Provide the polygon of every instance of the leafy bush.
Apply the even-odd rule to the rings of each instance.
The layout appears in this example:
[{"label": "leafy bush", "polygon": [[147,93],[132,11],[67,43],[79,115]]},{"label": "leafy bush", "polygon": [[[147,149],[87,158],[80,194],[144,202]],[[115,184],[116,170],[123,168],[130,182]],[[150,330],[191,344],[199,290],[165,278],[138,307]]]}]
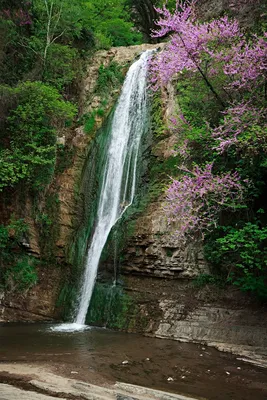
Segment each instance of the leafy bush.
[{"label": "leafy bush", "polygon": [[37,281],[38,275],[37,277],[36,265],[38,264],[37,260],[28,256],[24,256],[24,257],[18,260],[15,264],[6,271],[5,276],[5,286],[8,290],[21,292],[26,290],[35,285]]},{"label": "leafy bush", "polygon": [[18,242],[22,238],[23,234],[27,232],[28,231],[28,227],[25,223],[23,219],[15,220],[13,215],[8,225],[0,225],[0,262],[8,259],[12,248],[13,244]]},{"label": "leafy bush", "polygon": [[[0,282],[4,287],[9,288],[9,283],[14,288],[15,283],[12,277],[13,273],[11,269],[14,267],[15,268],[14,273],[21,267],[16,264],[21,261],[23,257],[21,258],[20,246],[19,245],[22,240],[25,233],[27,232],[28,228],[23,219],[15,220],[13,215],[8,225],[0,225]],[[22,281],[22,286],[19,285],[21,289],[25,286],[24,277],[24,272],[23,274]],[[28,275],[28,272],[25,272],[25,276]],[[22,265],[22,269],[26,268]],[[26,281],[30,278],[26,277]]]},{"label": "leafy bush", "polygon": [[205,247],[206,258],[214,264],[222,266],[227,273],[228,281],[239,287],[244,291],[249,291],[255,293],[258,297],[267,298],[267,288],[266,284],[267,278],[267,227],[260,227],[259,223],[254,223],[248,222],[241,227],[220,227],[224,235],[209,243]]},{"label": "leafy bush", "polygon": [[123,20],[115,17],[114,19],[107,21],[102,23],[101,28],[107,38],[109,38],[113,46],[127,46],[134,45],[142,43],[142,35],[137,31],[132,28],[132,23]]},{"label": "leafy bush", "polygon": [[124,76],[121,70],[122,69],[120,65],[115,62],[111,62],[106,68],[103,64],[99,67],[98,74],[98,78],[97,82],[96,91],[100,93],[106,93],[107,89],[113,87],[122,83],[124,79]]},{"label": "leafy bush", "polygon": [[75,72],[74,63],[77,58],[77,52],[74,48],[70,48],[69,46],[58,44],[53,44],[50,48],[48,53],[46,62],[43,77],[44,82],[48,83],[56,88],[61,91],[67,85],[71,83],[75,76],[76,70]]},{"label": "leafy bush", "polygon": [[7,186],[12,186],[22,180],[28,182],[32,188],[39,190],[50,182],[54,171],[56,159],[56,141],[57,139],[56,130],[64,125],[67,120],[71,120],[74,116],[77,108],[68,102],[64,102],[57,90],[47,85],[40,82],[24,82],[13,89],[11,93],[17,104],[11,109],[7,118],[7,128],[9,135],[8,143],[5,138],[0,139],[0,156],[2,163],[0,169],[0,190]]}]

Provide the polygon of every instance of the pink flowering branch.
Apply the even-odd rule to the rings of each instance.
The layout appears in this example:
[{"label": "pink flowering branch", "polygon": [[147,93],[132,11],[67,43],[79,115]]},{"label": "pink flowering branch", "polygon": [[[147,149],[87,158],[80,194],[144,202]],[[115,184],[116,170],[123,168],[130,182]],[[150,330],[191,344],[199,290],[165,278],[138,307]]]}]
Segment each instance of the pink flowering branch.
[{"label": "pink flowering branch", "polygon": [[233,146],[238,149],[245,151],[252,150],[254,155],[262,151],[267,152],[267,117],[265,108],[259,109],[245,102],[243,102],[230,108],[224,112],[224,120],[222,124],[213,131],[212,136],[217,140],[217,144],[214,149],[221,154],[227,151],[231,147]]},{"label": "pink flowering branch", "polygon": [[[177,3],[177,10],[173,15],[165,8],[157,10],[160,15],[160,19],[157,23],[159,30],[154,32],[153,37],[162,37],[168,34],[172,34],[170,42],[167,47],[154,61],[151,68],[152,72],[152,82],[156,88],[167,83],[174,74],[185,71],[198,71],[204,81],[215,97],[224,108],[225,104],[215,88],[202,66],[203,59],[212,59],[222,53],[221,48],[234,43],[232,39],[239,40],[242,35],[237,21],[231,21],[226,17],[207,23],[197,23],[194,19],[192,5],[188,0],[183,5],[181,1]],[[213,69],[213,75],[217,71]]]},{"label": "pink flowering branch", "polygon": [[177,230],[177,237],[184,241],[188,237],[200,237],[204,238],[205,233],[216,227],[220,213],[225,208],[235,210],[237,204],[242,201],[242,196],[243,190],[238,173],[230,173],[222,175],[213,175],[212,170],[213,164],[208,164],[203,168],[197,166],[191,171],[185,168],[183,170],[188,174],[183,176],[180,180],[172,179],[172,183],[167,192],[167,201],[165,209],[168,215],[169,223],[179,225],[179,230]]},{"label": "pink flowering branch", "polygon": [[199,23],[194,19],[192,3],[178,1],[176,10],[173,15],[165,7],[157,10],[161,18],[157,23],[159,29],[153,33],[154,37],[163,37],[170,34],[170,41],[165,50],[156,57],[151,66],[152,76],[152,83],[156,89],[160,86],[166,84],[175,74],[187,71],[198,72],[219,103],[225,108],[225,102],[212,82],[211,78],[216,76],[219,72],[223,73],[225,82],[220,89],[231,99],[232,94],[226,89],[230,89],[230,92],[243,89],[253,91],[262,86],[267,88],[267,34],[262,38],[255,36],[247,42],[239,27],[238,21],[225,17],[205,23]]},{"label": "pink flowering branch", "polygon": [[253,90],[265,83],[267,76],[267,33],[265,33],[263,38],[259,38],[255,35],[252,43],[246,43],[242,40],[237,45],[233,47],[229,55],[229,60],[225,64],[223,70],[226,76],[227,75],[234,79],[228,86],[232,89],[240,89]]}]

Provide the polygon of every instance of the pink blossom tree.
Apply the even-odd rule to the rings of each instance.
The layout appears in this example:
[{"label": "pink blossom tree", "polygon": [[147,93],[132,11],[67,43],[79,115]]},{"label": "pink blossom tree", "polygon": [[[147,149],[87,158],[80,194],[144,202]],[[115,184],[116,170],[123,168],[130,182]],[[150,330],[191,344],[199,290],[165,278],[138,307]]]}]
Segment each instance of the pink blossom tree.
[{"label": "pink blossom tree", "polygon": [[224,54],[222,49],[232,46],[234,41],[240,39],[242,35],[237,21],[231,21],[226,17],[207,23],[198,23],[194,18],[193,8],[189,1],[183,3],[178,0],[176,12],[173,15],[165,8],[157,10],[161,17],[157,23],[159,30],[154,32],[154,37],[161,37],[167,34],[172,34],[170,41],[166,48],[154,61],[151,66],[152,74],[152,81],[156,88],[167,83],[171,79],[174,74],[181,73],[188,71],[198,72],[219,103],[224,107],[225,103],[212,83],[207,70],[207,66],[211,67],[211,59],[217,59]]},{"label": "pink blossom tree", "polygon": [[[189,1],[183,2],[179,0],[174,15],[165,8],[156,10],[161,17],[157,23],[159,29],[153,33],[155,37],[163,37],[170,34],[170,41],[163,52],[156,57],[151,66],[152,74],[152,82],[156,89],[161,85],[165,85],[175,74],[189,71],[198,72],[218,102],[224,107],[231,98],[227,89],[236,90],[238,96],[240,89],[255,89],[259,87],[266,87],[267,73],[267,44],[266,37],[260,38],[255,35],[248,43],[240,28],[237,20],[231,20],[226,16],[210,22],[200,23],[194,19],[193,5],[196,1]],[[224,84],[221,89],[230,97],[224,99],[211,78],[220,72],[224,74]]]},{"label": "pink blossom tree", "polygon": [[187,237],[194,238],[204,238],[205,234],[213,229],[217,225],[220,213],[224,209],[228,209],[235,210],[238,204],[242,201],[243,194],[243,190],[238,173],[230,173],[219,175],[214,175],[212,171],[213,164],[207,164],[203,169],[196,165],[191,171],[185,168],[182,170],[187,173],[180,180],[172,179],[172,183],[167,192],[166,204],[165,209],[168,216],[169,222],[178,228],[176,234],[180,240],[185,241]]},{"label": "pink blossom tree", "polygon": [[221,154],[225,153],[229,148],[233,147],[238,151],[242,151],[244,155],[252,157],[262,152],[267,153],[267,111],[265,107],[259,108],[253,106],[247,102],[243,102],[227,109],[224,113],[224,119],[222,124],[215,128],[212,134],[217,143],[215,150]]},{"label": "pink blossom tree", "polygon": [[[266,96],[267,64],[267,50],[266,35],[262,38],[255,35],[248,41],[241,30],[237,21],[224,17],[210,22],[200,23],[194,18],[193,2],[188,1],[184,2],[178,0],[176,10],[173,15],[165,8],[156,10],[161,15],[157,24],[160,29],[153,34],[157,37],[164,37],[170,34],[170,41],[165,48],[154,60],[151,65],[152,77],[152,85],[157,89],[171,80],[174,75],[183,78],[184,73],[198,74],[204,82],[220,105],[225,119],[217,128],[213,128],[211,138],[216,142],[215,149],[220,156],[234,146],[237,152],[245,150],[246,154],[252,157],[262,150],[267,151],[266,128],[266,113],[260,104]],[[167,199],[166,210],[170,223],[180,226],[177,235],[181,238],[188,236],[204,237],[206,232],[216,228],[221,211],[227,208],[233,210],[243,201],[244,183],[235,171],[217,175],[212,172],[213,163],[209,163],[204,167],[196,165],[192,170],[182,169],[186,174],[178,179],[172,179],[172,183],[167,192]],[[192,129],[181,113],[180,119],[172,118],[173,129]],[[178,151],[186,161],[189,157],[188,138],[185,138]],[[215,148],[210,148],[211,155]],[[208,125],[208,131],[212,130]],[[216,80],[219,75],[220,79]]]}]

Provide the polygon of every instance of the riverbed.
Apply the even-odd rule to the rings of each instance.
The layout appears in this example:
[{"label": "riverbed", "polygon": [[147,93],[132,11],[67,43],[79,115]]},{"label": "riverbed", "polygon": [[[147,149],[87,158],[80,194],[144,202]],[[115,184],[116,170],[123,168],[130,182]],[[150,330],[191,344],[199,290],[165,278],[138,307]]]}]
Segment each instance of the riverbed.
[{"label": "riverbed", "polygon": [[0,324],[0,360],[2,365],[7,363],[44,366],[58,375],[77,379],[97,385],[104,385],[113,384],[118,381],[190,396],[212,400],[267,400],[267,370],[238,360],[236,356],[218,351],[203,345],[185,343],[111,331],[106,329],[93,328],[80,332],[55,332],[50,329],[54,326],[47,324],[10,324]]}]

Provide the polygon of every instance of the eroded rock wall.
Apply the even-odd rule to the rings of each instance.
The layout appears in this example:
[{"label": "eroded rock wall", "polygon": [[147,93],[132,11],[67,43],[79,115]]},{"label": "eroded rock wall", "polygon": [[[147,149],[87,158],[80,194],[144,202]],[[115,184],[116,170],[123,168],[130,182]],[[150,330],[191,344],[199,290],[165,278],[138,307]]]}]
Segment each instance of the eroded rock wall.
[{"label": "eroded rock wall", "polygon": [[[67,165],[62,172],[57,173],[53,181],[44,194],[36,200],[22,188],[10,194],[7,199],[3,198],[1,212],[1,222],[7,222],[12,213],[17,218],[23,218],[28,227],[28,231],[19,245],[25,249],[29,255],[41,260],[41,266],[37,269],[38,275],[38,282],[34,287],[21,294],[16,291],[2,291],[0,299],[0,320],[6,321],[43,320],[49,320],[62,317],[62,309],[59,304],[68,301],[69,294],[65,284],[80,272],[71,270],[82,260],[77,261],[76,246],[80,256],[84,256],[88,238],[90,233],[87,228],[88,220],[88,214],[91,210],[89,186],[85,181],[93,180],[94,166],[97,162],[96,152],[98,133],[105,124],[120,92],[120,86],[115,86],[107,90],[105,94],[105,102],[103,106],[103,99],[96,89],[99,67],[103,64],[106,68],[111,62],[115,62],[122,66],[125,74],[130,65],[141,52],[156,47],[148,44],[137,46],[112,48],[107,51],[99,51],[90,59],[82,86],[79,108],[79,119],[83,122],[83,116],[92,113],[101,107],[103,110],[101,115],[96,114],[94,128],[90,134],[85,133],[83,124],[74,129],[64,129],[58,133],[58,142],[63,148],[63,158]],[[38,220],[38,215],[42,215],[48,213],[52,223],[44,233],[43,228]],[[46,198],[53,199],[52,203],[47,203]]]}]

